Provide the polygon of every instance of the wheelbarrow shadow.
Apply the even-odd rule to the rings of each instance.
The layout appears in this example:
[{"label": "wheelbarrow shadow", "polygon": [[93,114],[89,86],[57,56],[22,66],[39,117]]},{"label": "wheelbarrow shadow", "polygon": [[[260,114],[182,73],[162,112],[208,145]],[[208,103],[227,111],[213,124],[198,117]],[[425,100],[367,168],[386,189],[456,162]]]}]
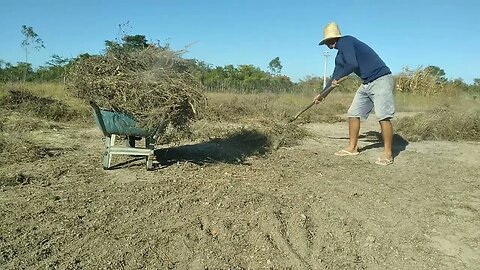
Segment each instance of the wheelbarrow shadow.
[{"label": "wheelbarrow shadow", "polygon": [[257,131],[247,130],[242,130],[223,138],[213,138],[206,142],[177,146],[156,149],[154,153],[156,160],[159,164],[154,164],[154,169],[164,168],[179,162],[190,162],[198,165],[202,165],[216,163],[239,164],[245,164],[248,157],[264,155],[269,151],[270,141],[267,136]]},{"label": "wheelbarrow shadow", "polygon": [[[154,162],[151,170],[159,170],[180,162],[190,162],[194,164],[201,165],[218,163],[235,164],[246,164],[246,160],[251,156],[260,156],[269,152],[271,143],[268,137],[264,134],[257,131],[247,130],[241,130],[223,138],[213,138],[205,142],[177,146],[165,147],[157,146],[154,152],[154,158],[156,162]],[[139,167],[144,166],[145,157],[131,157],[110,167],[111,170],[120,169],[130,167]]]},{"label": "wheelbarrow shadow", "polygon": [[[376,131],[369,131],[362,134],[358,138],[365,142],[372,142],[372,144],[367,145],[358,149],[359,152],[368,151],[366,150],[378,148],[383,148],[384,145],[382,136],[380,132]],[[405,150],[409,142],[401,136],[397,134],[393,134],[392,155],[395,159],[401,152]]]}]

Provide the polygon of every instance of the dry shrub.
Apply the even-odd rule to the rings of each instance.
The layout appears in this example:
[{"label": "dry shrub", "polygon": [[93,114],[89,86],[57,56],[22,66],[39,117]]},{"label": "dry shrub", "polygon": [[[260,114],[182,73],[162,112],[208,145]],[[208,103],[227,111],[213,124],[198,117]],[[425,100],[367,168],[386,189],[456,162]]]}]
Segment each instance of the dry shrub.
[{"label": "dry shrub", "polygon": [[396,79],[396,91],[403,93],[410,93],[419,94],[425,96],[433,96],[438,94],[442,94],[452,96],[457,94],[455,90],[445,86],[447,85],[444,80],[434,73],[433,69],[427,68],[421,69],[421,68],[412,71],[407,68],[401,73],[400,73]]},{"label": "dry shrub", "polygon": [[183,127],[195,116],[197,111],[204,104],[203,87],[195,77],[189,73],[186,61],[180,57],[181,52],[173,52],[166,49],[151,46],[144,49],[132,51],[111,52],[101,56],[82,57],[75,62],[68,76],[68,88],[78,97],[88,101],[93,101],[103,108],[130,114],[138,121],[139,125],[148,129],[156,127],[163,119],[177,127]]},{"label": "dry shrub", "polygon": [[401,118],[395,125],[398,132],[408,140],[412,141],[429,140],[441,140],[456,141],[460,140],[475,141],[480,141],[480,111],[472,112],[462,112],[454,110],[449,105],[444,105],[432,109],[424,113],[421,113],[414,116]]}]

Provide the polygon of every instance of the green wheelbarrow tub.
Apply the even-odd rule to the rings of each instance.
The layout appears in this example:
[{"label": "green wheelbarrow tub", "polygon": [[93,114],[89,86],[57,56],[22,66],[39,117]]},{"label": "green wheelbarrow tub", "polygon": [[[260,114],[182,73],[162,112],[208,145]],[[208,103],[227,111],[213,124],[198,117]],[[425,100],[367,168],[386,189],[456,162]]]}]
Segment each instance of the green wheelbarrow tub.
[{"label": "green wheelbarrow tub", "polygon": [[100,108],[94,102],[90,102],[90,103],[94,110],[94,116],[95,122],[98,128],[103,132],[105,136],[112,135],[112,134],[119,135],[139,137],[152,137],[161,132],[162,132],[165,127],[165,121],[161,121],[157,127],[151,130],[147,130],[141,127],[137,121],[130,114],[121,112],[116,112],[111,110]]},{"label": "green wheelbarrow tub", "polygon": [[95,120],[96,124],[98,128],[102,129],[101,122],[99,121],[103,121],[105,132],[109,134],[124,135],[129,136],[148,137],[152,132],[139,127],[137,121],[131,116],[125,113],[117,112],[101,109],[100,112],[100,116],[96,115]]}]

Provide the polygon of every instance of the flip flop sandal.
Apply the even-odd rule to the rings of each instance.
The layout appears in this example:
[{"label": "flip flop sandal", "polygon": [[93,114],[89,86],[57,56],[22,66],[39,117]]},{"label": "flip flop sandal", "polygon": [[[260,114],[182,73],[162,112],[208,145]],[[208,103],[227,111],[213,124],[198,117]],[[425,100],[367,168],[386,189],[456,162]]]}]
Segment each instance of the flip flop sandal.
[{"label": "flip flop sandal", "polygon": [[378,158],[376,162],[374,163],[376,164],[386,166],[384,165],[389,165],[393,164],[393,159],[382,158]]},{"label": "flip flop sandal", "polygon": [[351,152],[347,150],[343,149],[344,150],[341,150],[335,153],[336,156],[354,156],[359,154],[358,150],[357,152]]}]

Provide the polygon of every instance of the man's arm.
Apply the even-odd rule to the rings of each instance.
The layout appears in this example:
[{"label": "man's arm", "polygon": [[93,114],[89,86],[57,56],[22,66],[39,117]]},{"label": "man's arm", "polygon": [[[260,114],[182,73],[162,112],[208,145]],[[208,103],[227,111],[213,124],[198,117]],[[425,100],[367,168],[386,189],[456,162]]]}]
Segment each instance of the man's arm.
[{"label": "man's arm", "polygon": [[327,81],[325,86],[320,93],[322,93],[323,92],[331,86],[334,80],[333,74]]},{"label": "man's arm", "polygon": [[327,83],[327,87],[325,88],[314,98],[313,103],[316,104],[324,100],[333,89],[338,86],[340,82],[344,80],[347,77],[344,77],[338,80],[338,81],[332,78],[334,77],[332,76]]},{"label": "man's arm", "polygon": [[333,77],[336,80],[338,80],[349,75],[353,72],[358,69],[358,64],[357,57],[354,44],[351,40],[345,40],[348,41],[342,44],[339,44],[339,56],[343,64],[341,68],[337,65],[336,65]]}]

